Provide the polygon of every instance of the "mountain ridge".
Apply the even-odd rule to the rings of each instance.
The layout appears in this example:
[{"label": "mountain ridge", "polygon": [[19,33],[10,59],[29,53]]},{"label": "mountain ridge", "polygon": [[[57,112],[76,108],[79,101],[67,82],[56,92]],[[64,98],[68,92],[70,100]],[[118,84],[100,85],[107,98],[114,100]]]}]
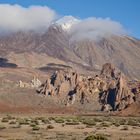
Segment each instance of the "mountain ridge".
[{"label": "mountain ridge", "polygon": [[[56,58],[62,61],[69,66],[76,67],[82,69],[83,66],[85,70],[88,67],[92,69],[95,69],[100,70],[102,65],[107,62],[113,63],[116,67],[122,71],[127,75],[132,78],[135,79],[135,78],[140,79],[140,55],[139,57],[140,51],[140,40],[136,39],[132,37],[121,35],[113,35],[102,38],[98,41],[85,39],[86,40],[83,40],[71,41],[71,37],[70,34],[61,27],[56,24],[52,24],[48,29],[47,31],[43,33],[31,32],[22,32],[12,33],[8,35],[6,35],[0,36],[0,56],[3,57],[7,57],[9,61],[14,61],[9,59],[8,57],[12,51],[16,54],[28,53],[31,54],[31,52],[42,55],[42,53],[46,54],[48,56]],[[19,59],[19,58],[18,54],[14,59]],[[45,66],[45,57],[42,63],[44,63]],[[26,66],[26,64],[22,66]],[[37,67],[39,68],[39,64]],[[29,61],[28,58],[27,61]]]}]

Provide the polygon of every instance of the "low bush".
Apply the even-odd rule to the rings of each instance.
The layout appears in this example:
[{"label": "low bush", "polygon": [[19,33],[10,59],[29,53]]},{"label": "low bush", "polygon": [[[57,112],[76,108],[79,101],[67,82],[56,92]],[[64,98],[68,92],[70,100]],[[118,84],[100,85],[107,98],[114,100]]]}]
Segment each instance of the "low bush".
[{"label": "low bush", "polygon": [[18,121],[19,125],[29,125],[30,124],[28,120],[24,119],[19,119]]},{"label": "low bush", "polygon": [[6,118],[2,118],[1,122],[5,122],[3,123],[8,122],[9,122],[9,120],[6,116]]},{"label": "low bush", "polygon": [[47,129],[54,129],[54,126],[50,125],[49,126],[48,124]]},{"label": "low bush", "polygon": [[130,119],[129,119],[127,123],[127,125],[134,126],[139,126],[139,123],[137,121]]},{"label": "low bush", "polygon": [[110,127],[110,124],[105,122],[102,122],[100,125],[100,126],[105,127]]},{"label": "low bush", "polygon": [[85,138],[85,140],[108,140],[108,138],[102,134],[97,134],[95,135],[91,135]]},{"label": "low bush", "polygon": [[94,126],[96,125],[96,122],[93,120],[83,120],[83,122],[82,123],[87,125]]},{"label": "low bush", "polygon": [[64,123],[66,121],[64,119],[60,118],[56,118],[55,121],[57,123]]},{"label": "low bush", "polygon": [[124,119],[120,119],[119,122],[120,125],[124,125],[128,122]]},{"label": "low bush", "polygon": [[10,121],[9,124],[16,124],[16,121]]},{"label": "low bush", "polygon": [[124,127],[120,130],[129,130],[128,126],[122,126]]},{"label": "low bush", "polygon": [[39,125],[39,124],[38,120],[34,119],[33,120],[32,118],[31,123],[38,125]]},{"label": "low bush", "polygon": [[67,122],[64,124],[69,125],[79,125],[79,122]]},{"label": "low bush", "polygon": [[0,130],[6,129],[6,127],[1,125],[0,126]]},{"label": "low bush", "polygon": [[39,126],[35,126],[31,129],[34,131],[36,131],[40,130],[40,127]]}]

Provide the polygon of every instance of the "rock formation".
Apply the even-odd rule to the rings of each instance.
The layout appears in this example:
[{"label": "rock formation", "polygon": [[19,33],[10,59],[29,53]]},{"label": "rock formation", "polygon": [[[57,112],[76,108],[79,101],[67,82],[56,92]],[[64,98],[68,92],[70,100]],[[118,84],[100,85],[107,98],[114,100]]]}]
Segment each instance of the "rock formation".
[{"label": "rock formation", "polygon": [[43,84],[38,88],[37,92],[46,96],[55,96],[59,97],[59,99],[63,98],[65,101],[65,105],[70,106],[68,105],[72,105],[77,102],[78,102],[82,104],[90,103],[98,100],[101,105],[101,110],[106,111],[113,111],[122,110],[126,108],[135,101],[135,95],[132,91],[131,93],[131,88],[129,87],[127,79],[124,74],[120,73],[116,73],[115,69],[110,63],[106,63],[103,67],[101,71],[101,74],[99,75],[88,77],[81,75],[80,75],[75,72],[71,70],[67,71],[57,71]]},{"label": "rock formation", "polygon": [[[105,76],[106,77],[107,89],[102,92],[100,92],[100,101],[102,105],[102,110],[107,110],[107,105],[109,105],[111,106],[111,110],[115,111],[118,110],[122,110],[126,108],[135,101],[135,96],[133,92],[132,93],[130,88],[129,88],[127,79],[124,74],[120,73],[115,74],[115,68],[114,68],[109,64],[105,64],[101,73],[101,76]],[[105,74],[106,72],[106,76]]]},{"label": "rock formation", "polygon": [[40,85],[41,87],[41,83],[42,84],[40,80],[34,77],[34,78],[35,79],[31,80],[31,87],[34,88],[38,88]]},{"label": "rock formation", "polygon": [[30,86],[30,84],[26,82],[24,82],[20,80],[19,83],[19,87],[22,88],[29,88]]},{"label": "rock formation", "polygon": [[105,78],[115,78],[115,67],[111,64],[109,63],[105,63],[107,64],[104,64],[102,68],[101,73],[100,75]]},{"label": "rock formation", "polygon": [[74,88],[78,82],[78,74],[75,72],[70,71],[66,72],[61,70],[60,71],[56,71],[50,78],[46,80],[46,82],[39,87],[37,91],[37,92],[47,96],[49,95],[53,96],[53,95],[61,96],[63,95],[64,97],[64,93],[66,95],[70,90],[74,89]]},{"label": "rock formation", "polygon": [[31,82],[24,82],[21,80],[19,80],[18,85],[20,88],[38,88],[38,87],[42,85],[40,84],[42,84],[40,80],[34,77],[33,81],[32,79]]}]

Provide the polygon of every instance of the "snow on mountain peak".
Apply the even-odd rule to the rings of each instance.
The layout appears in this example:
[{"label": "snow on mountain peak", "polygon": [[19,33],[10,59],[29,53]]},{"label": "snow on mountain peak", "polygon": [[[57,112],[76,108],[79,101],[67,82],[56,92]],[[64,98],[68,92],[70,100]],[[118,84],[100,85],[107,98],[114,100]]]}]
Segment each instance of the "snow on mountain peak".
[{"label": "snow on mountain peak", "polygon": [[69,31],[73,25],[74,25],[80,22],[80,20],[72,16],[65,16],[55,22],[56,25],[61,26],[62,29],[66,31]]}]

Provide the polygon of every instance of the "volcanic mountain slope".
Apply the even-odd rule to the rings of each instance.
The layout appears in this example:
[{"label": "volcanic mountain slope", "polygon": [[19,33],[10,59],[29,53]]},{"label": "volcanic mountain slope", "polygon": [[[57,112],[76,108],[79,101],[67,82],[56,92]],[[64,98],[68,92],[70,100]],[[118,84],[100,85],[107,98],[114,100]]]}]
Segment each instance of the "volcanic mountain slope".
[{"label": "volcanic mountain slope", "polygon": [[104,38],[98,42],[88,41],[83,41],[73,44],[73,49],[76,55],[79,56],[79,57],[90,65],[97,68],[101,66],[103,63],[108,62],[115,64],[115,66],[121,70],[127,75],[129,76],[140,77],[140,72],[139,74],[140,66],[139,68],[140,60],[140,55],[139,57],[140,51],[140,41],[133,38],[130,38],[126,36],[116,36],[112,35],[112,36],[108,38]]},{"label": "volcanic mountain slope", "polygon": [[[140,79],[140,40],[128,36],[118,35],[113,34],[109,36],[103,37],[98,40],[85,39],[79,40],[71,40],[72,36],[69,32],[70,28],[70,24],[73,24],[73,22],[80,22],[76,20],[72,19],[71,18],[64,22],[63,20],[52,24],[47,31],[43,33],[29,32],[23,32],[11,33],[7,35],[0,35],[0,52],[1,58],[6,58],[9,62],[14,63],[19,66],[26,67],[34,67],[38,68],[43,67],[50,63],[61,64],[72,67],[79,70],[90,71],[97,70],[101,69],[102,64],[108,62],[113,63],[116,67],[122,71],[131,78],[135,78]],[[54,61],[49,62],[50,57]]]}]

